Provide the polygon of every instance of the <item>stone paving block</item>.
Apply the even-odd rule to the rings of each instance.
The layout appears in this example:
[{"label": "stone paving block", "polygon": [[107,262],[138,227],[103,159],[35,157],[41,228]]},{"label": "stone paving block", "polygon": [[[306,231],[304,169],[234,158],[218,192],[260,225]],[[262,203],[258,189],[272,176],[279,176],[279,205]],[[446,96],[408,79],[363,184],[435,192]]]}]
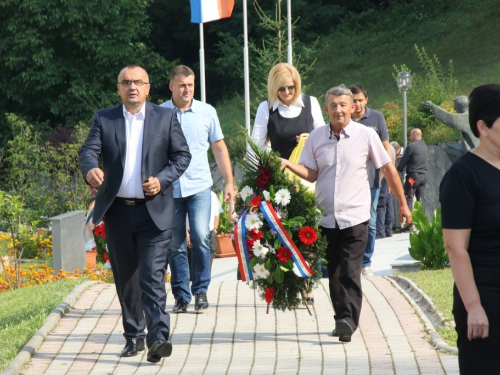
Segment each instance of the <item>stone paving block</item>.
[{"label": "stone paving block", "polygon": [[[147,350],[134,357],[120,359],[119,355],[125,343],[119,305],[113,285],[100,284],[88,290],[75,304],[80,309],[73,309],[63,318],[32,359],[22,374],[48,374],[138,375],[171,374],[302,374],[417,374],[419,366],[422,374],[458,374],[457,357],[438,353],[426,340],[425,332],[409,305],[394,287],[379,277],[363,278],[365,299],[359,328],[353,336],[351,343],[343,344],[330,335],[334,327],[333,312],[329,297],[328,280],[324,279],[314,292],[315,302],[311,317],[304,307],[285,312],[272,310],[266,315],[266,303],[246,284],[235,281],[212,282],[208,295],[210,308],[201,314],[194,313],[194,303],[191,304],[187,314],[171,314],[171,336],[173,344],[173,355],[157,364],[146,362]],[[174,301],[169,294],[167,310],[171,311]]]}]

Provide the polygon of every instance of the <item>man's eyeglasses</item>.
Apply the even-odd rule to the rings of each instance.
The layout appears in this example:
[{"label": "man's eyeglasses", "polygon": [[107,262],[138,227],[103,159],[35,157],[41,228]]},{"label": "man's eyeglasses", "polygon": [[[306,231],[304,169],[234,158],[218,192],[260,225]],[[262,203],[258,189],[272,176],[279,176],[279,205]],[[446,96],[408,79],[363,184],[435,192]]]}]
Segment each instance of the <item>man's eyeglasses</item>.
[{"label": "man's eyeglasses", "polygon": [[287,90],[290,92],[295,90],[296,87],[294,86],[283,86],[278,88],[278,92],[285,92]]},{"label": "man's eyeglasses", "polygon": [[118,83],[124,86],[130,86],[133,84],[136,86],[142,87],[141,86],[149,84],[148,82],[144,82],[141,80],[136,80],[132,81],[128,80],[124,80]]}]

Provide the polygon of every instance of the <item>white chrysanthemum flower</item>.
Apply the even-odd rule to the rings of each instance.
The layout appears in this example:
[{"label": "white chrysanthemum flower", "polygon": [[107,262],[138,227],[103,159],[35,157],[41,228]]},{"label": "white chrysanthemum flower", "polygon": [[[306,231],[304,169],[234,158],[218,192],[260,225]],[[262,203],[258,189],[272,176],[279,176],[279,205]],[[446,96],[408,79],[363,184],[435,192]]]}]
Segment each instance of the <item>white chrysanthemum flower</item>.
[{"label": "white chrysanthemum flower", "polygon": [[291,199],[290,192],[286,189],[281,189],[277,191],[275,195],[275,202],[282,205],[282,206],[286,206],[290,201]]},{"label": "white chrysanthemum flower", "polygon": [[266,247],[262,245],[260,241],[256,241],[255,240],[254,245],[252,248],[254,255],[260,258],[262,258],[268,253],[269,249]]},{"label": "white chrysanthemum flower", "polygon": [[246,186],[241,190],[240,195],[243,201],[245,201],[247,197],[248,197],[254,194],[252,187]]},{"label": "white chrysanthemum flower", "polygon": [[255,228],[255,229],[259,229],[262,225],[262,223],[259,218],[258,214],[254,212],[248,213],[245,219],[245,226],[249,231]]},{"label": "white chrysanthemum flower", "polygon": [[270,200],[270,195],[269,191],[265,190],[264,189],[263,193],[265,200],[268,201]]},{"label": "white chrysanthemum flower", "polygon": [[266,269],[265,268],[264,264],[256,264],[253,268],[253,272],[255,277],[257,278],[261,278],[265,279],[269,276],[270,272]]}]

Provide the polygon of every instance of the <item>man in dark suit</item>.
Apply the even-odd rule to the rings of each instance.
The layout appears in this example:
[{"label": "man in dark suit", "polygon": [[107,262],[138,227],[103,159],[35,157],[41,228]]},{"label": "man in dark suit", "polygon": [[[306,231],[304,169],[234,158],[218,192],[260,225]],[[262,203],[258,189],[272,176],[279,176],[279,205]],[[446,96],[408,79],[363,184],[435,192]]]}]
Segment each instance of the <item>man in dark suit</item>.
[{"label": "man in dark suit", "polygon": [[[146,101],[150,86],[147,72],[142,67],[131,65],[124,68],[119,74],[117,88],[123,104],[95,112],[89,135],[79,153],[80,168],[84,178],[90,185],[98,187],[93,219],[94,223],[99,223],[104,216],[107,244],[116,287],[122,310],[124,333],[126,344],[120,356],[127,357],[137,355],[144,347],[145,337],[148,348],[147,361],[158,362],[163,358],[171,355],[172,345],[169,339],[170,327],[170,318],[166,310],[166,293],[164,281],[165,265],[173,228],[176,224],[175,208],[172,183],[182,175],[190,163],[191,154],[174,110],[160,107]],[[102,162],[102,170],[99,166],[99,157]]]}]

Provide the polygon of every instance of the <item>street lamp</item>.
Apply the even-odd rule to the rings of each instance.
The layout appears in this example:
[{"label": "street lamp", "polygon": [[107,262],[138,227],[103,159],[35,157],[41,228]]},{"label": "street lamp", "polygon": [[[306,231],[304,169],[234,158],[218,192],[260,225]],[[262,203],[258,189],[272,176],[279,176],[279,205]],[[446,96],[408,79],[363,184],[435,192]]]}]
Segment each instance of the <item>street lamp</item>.
[{"label": "street lamp", "polygon": [[402,90],[403,96],[403,130],[404,136],[403,145],[405,152],[407,145],[407,105],[406,92],[412,85],[412,81],[411,76],[409,72],[400,72],[397,76],[397,84],[398,88]]}]

